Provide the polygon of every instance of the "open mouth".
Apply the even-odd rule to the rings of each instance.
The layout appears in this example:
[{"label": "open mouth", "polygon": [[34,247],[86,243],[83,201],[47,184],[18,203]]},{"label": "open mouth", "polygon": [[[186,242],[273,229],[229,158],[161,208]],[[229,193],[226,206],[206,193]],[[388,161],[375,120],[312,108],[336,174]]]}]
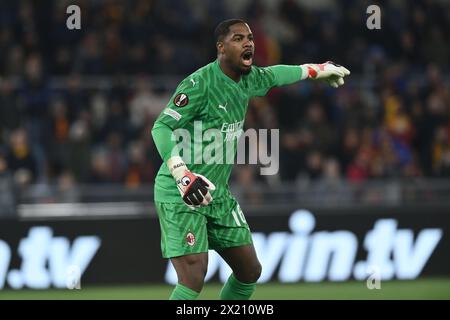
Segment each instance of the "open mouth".
[{"label": "open mouth", "polygon": [[242,56],[241,56],[243,64],[248,67],[252,65],[253,59],[253,52],[250,50],[246,50],[248,51],[243,52]]}]

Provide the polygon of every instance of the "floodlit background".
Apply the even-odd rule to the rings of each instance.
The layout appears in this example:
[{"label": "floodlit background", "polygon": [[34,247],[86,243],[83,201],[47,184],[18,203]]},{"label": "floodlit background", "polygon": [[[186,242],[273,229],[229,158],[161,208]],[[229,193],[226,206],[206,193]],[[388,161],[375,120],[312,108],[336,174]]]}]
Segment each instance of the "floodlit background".
[{"label": "floodlit background", "polygon": [[[331,59],[353,71],[345,86],[336,90],[310,81],[272,90],[266,97],[251,100],[244,127],[280,129],[279,174],[272,176],[260,176],[260,165],[236,165],[230,185],[249,222],[264,272],[255,299],[371,299],[450,298],[450,40],[450,2],[445,0],[393,0],[380,3],[381,29],[367,29],[369,1],[295,0],[141,0],[41,1],[1,1],[0,6],[0,298],[116,298],[167,299],[175,277],[160,254],[158,222],[153,204],[153,182],[161,162],[149,132],[154,121],[168,101],[179,80],[216,58],[213,31],[219,21],[236,16],[247,20],[255,36],[255,65],[318,63]],[[209,277],[201,298],[214,299],[229,270],[211,252]],[[81,8],[81,30],[68,30],[66,8],[73,3]]]}]

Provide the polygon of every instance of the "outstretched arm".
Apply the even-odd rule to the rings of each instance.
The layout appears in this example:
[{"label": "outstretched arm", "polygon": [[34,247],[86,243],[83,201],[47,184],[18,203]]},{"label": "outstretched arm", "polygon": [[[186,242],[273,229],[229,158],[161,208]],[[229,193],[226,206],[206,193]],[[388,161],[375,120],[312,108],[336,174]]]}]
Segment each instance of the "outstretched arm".
[{"label": "outstretched arm", "polygon": [[254,83],[253,92],[252,92],[254,96],[264,96],[270,88],[293,84],[304,79],[320,80],[335,88],[336,88],[344,84],[344,77],[349,75],[350,71],[344,67],[330,61],[320,64],[285,65],[277,65],[261,68],[257,68],[253,79]]},{"label": "outstretched arm", "polygon": [[344,84],[344,77],[350,75],[350,71],[344,67],[330,61],[322,64],[304,64],[299,66],[277,65],[266,68],[272,70],[275,76],[275,82],[276,86],[281,86],[291,84],[304,79],[322,80],[331,86],[336,88]]}]

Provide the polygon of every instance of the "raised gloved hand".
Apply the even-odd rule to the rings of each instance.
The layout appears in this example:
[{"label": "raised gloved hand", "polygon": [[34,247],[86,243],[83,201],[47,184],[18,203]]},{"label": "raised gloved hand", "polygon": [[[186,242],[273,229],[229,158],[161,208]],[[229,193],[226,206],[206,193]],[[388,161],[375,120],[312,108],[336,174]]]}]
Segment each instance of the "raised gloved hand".
[{"label": "raised gloved hand", "polygon": [[215,190],[215,185],[205,177],[199,174],[189,171],[182,158],[178,156],[174,156],[167,161],[167,164],[171,173],[175,180],[179,191],[185,203],[189,208],[193,209],[208,205],[213,199],[209,191],[210,190]]},{"label": "raised gloved hand", "polygon": [[344,67],[337,64],[331,61],[326,62],[321,64],[304,64],[300,66],[305,75],[307,74],[306,78],[310,78],[316,80],[321,80],[333,87],[336,88],[344,84],[344,77],[350,75],[350,71]]}]

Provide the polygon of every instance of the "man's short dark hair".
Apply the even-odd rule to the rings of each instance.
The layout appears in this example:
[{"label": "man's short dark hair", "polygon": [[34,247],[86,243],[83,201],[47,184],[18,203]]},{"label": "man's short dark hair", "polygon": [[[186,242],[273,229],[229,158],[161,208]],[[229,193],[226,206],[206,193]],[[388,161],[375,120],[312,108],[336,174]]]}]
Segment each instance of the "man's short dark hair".
[{"label": "man's short dark hair", "polygon": [[216,42],[221,41],[223,41],[223,38],[228,34],[230,30],[229,29],[232,25],[240,23],[242,23],[246,24],[245,20],[239,19],[228,19],[219,23],[214,32],[214,35]]}]

